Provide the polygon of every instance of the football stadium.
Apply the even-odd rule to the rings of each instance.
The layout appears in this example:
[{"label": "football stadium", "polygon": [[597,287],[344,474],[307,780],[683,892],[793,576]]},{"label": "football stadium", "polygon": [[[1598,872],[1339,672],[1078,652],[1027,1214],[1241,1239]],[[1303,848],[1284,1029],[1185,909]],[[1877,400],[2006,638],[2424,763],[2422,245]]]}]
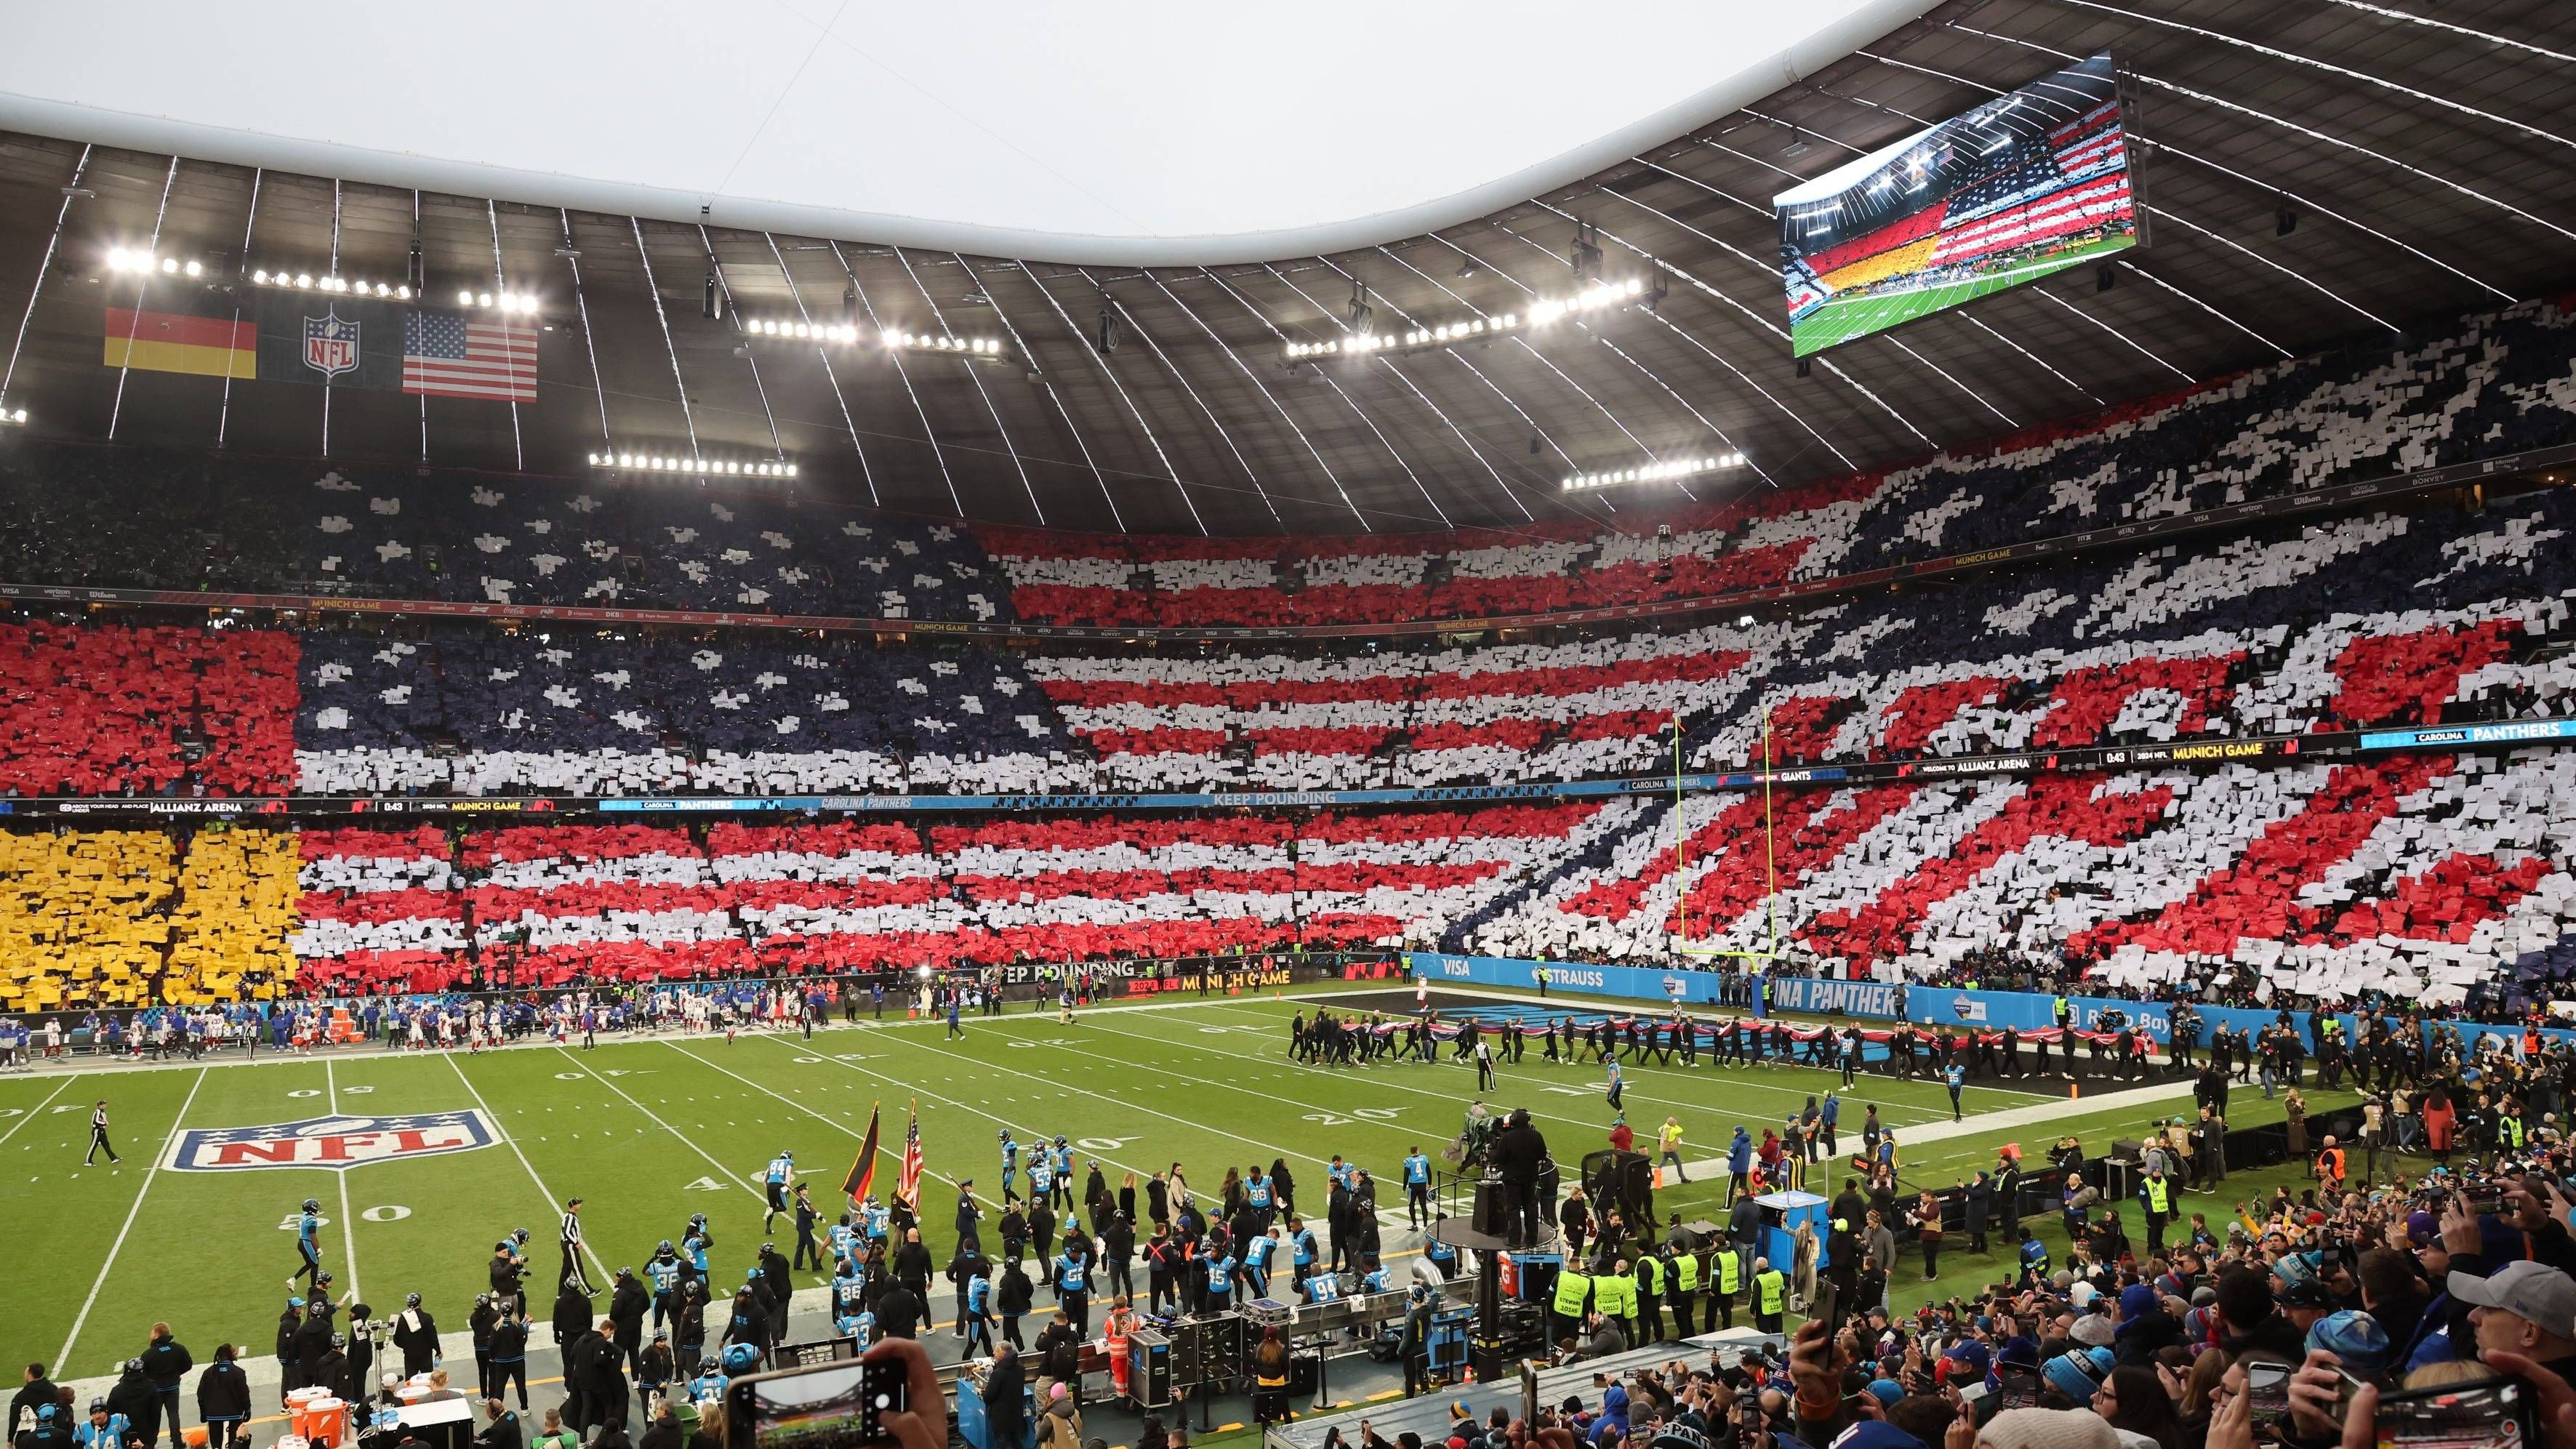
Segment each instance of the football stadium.
[{"label": "football stadium", "polygon": [[1651,7],[1591,25],[1512,7],[1285,11],[542,4],[449,14],[210,12],[150,1],[25,15],[0,53],[0,1206],[11,1262],[9,1449],[2576,1449],[2576,12],[2527,0],[1881,0]]}]

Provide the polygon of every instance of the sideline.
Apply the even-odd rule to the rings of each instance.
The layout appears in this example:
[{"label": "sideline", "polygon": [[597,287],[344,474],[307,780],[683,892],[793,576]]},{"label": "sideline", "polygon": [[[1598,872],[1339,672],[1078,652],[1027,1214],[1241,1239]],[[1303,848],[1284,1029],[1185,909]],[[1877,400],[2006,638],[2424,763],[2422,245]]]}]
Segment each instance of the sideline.
[{"label": "sideline", "polygon": [[104,1259],[99,1273],[81,1307],[55,1360],[57,1368],[68,1362],[73,1347],[102,1290],[164,1161],[170,1157],[194,1100],[205,1079],[205,1073],[202,1069],[173,1118],[173,1123],[147,1168],[146,1174],[119,1232]]}]

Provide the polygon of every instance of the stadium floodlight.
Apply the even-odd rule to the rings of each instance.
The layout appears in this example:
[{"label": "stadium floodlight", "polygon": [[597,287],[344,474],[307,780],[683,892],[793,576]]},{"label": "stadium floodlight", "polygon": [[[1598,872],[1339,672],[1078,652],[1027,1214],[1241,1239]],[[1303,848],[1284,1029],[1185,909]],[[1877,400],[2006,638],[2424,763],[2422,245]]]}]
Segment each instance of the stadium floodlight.
[{"label": "stadium floodlight", "polygon": [[1543,298],[1531,303],[1527,313],[1505,313],[1456,320],[1398,331],[1356,330],[1342,338],[1318,342],[1293,342],[1286,345],[1285,358],[1292,363],[1334,356],[1365,356],[1451,347],[1466,342],[1539,328],[1569,316],[1623,307],[1649,293],[1648,284],[1640,277],[1618,282],[1594,282],[1567,296]]},{"label": "stadium floodlight", "polygon": [[708,458],[695,453],[607,453],[595,452],[588,455],[588,463],[595,468],[712,477],[795,478],[799,473],[798,464],[779,458],[750,461]]},{"label": "stadium floodlight", "polygon": [[856,344],[860,339],[859,329],[853,325],[816,323],[800,319],[743,319],[742,326],[747,334],[759,338],[786,341],[809,341],[845,344]]},{"label": "stadium floodlight", "polygon": [[256,285],[279,288],[323,291],[333,294],[407,301],[414,295],[408,284],[390,284],[330,275],[317,276],[307,273],[272,272],[263,268],[253,270],[252,280]]},{"label": "stadium floodlight", "polygon": [[29,414],[27,409],[23,406],[12,411],[4,407],[0,407],[0,425],[11,426],[23,426],[28,422]]},{"label": "stadium floodlight", "polygon": [[963,337],[946,334],[917,333],[887,326],[880,331],[881,340],[888,349],[895,350],[970,356],[999,356],[1003,350],[1001,339],[990,337]]},{"label": "stadium floodlight", "polygon": [[1632,483],[1668,481],[1710,471],[1744,466],[1747,460],[1740,451],[1662,460],[1634,467],[1568,475],[1561,483],[1562,492],[1589,491]]}]

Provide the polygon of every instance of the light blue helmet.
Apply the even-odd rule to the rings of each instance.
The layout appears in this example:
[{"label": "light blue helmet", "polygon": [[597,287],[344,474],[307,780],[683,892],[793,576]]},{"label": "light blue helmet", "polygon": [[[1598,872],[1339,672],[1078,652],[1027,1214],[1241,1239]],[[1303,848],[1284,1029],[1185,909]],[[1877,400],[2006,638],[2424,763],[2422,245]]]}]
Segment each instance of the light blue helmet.
[{"label": "light blue helmet", "polygon": [[728,1345],[724,1350],[720,1363],[728,1376],[736,1376],[756,1371],[760,1361],[760,1351],[754,1344],[739,1342]]}]

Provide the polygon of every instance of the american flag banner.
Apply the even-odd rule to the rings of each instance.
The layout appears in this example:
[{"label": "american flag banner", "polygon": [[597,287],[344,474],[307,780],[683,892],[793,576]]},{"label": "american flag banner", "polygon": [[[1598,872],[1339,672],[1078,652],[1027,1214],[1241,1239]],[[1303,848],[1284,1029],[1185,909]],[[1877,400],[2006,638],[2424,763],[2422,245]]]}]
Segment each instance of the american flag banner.
[{"label": "american flag banner", "polygon": [[919,1182],[924,1169],[924,1158],[918,1123],[917,1102],[912,1104],[896,1197],[917,1213],[919,1204]]},{"label": "american flag banner", "polygon": [[416,309],[406,314],[403,383],[405,393],[524,402],[536,401],[537,363],[537,329],[534,322],[505,316]]}]

